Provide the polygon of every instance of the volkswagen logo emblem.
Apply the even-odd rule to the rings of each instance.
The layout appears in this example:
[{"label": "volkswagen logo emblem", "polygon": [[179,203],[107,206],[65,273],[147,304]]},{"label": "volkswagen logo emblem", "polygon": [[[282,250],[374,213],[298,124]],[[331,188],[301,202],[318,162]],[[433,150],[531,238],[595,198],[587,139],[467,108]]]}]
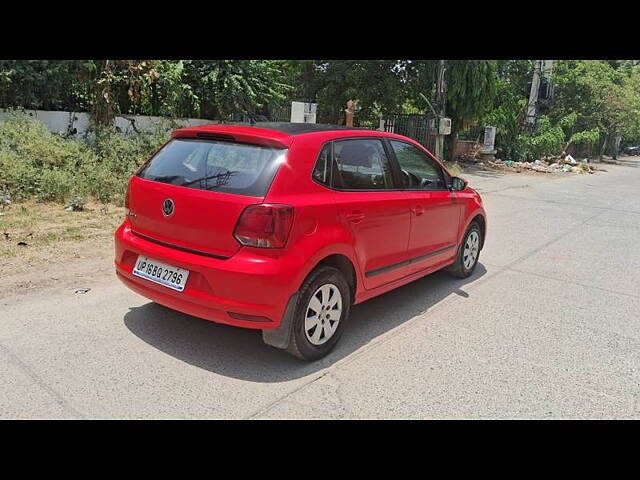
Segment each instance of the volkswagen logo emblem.
[{"label": "volkswagen logo emblem", "polygon": [[174,203],[172,199],[168,198],[163,201],[162,206],[162,210],[165,217],[167,217],[171,216],[174,212]]}]

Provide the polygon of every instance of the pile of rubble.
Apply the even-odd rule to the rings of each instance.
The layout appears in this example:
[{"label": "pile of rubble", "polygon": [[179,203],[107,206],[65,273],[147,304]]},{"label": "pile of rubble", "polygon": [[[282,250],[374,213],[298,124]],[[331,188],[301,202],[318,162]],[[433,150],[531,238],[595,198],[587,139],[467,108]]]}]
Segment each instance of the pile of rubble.
[{"label": "pile of rubble", "polygon": [[545,173],[589,173],[593,174],[596,170],[596,167],[588,163],[588,158],[581,161],[576,160],[569,154],[564,157],[558,157],[541,160],[537,160],[533,162],[518,162],[509,160],[505,161],[498,159],[494,161],[487,161],[488,167],[515,171],[520,172],[523,170],[530,170]]}]

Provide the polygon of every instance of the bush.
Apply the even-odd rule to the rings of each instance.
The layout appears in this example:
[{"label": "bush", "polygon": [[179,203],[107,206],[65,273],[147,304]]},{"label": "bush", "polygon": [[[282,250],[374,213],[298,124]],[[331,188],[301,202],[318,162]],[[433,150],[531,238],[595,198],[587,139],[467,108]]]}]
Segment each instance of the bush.
[{"label": "bush", "polygon": [[56,168],[50,170],[42,169],[37,179],[39,183],[35,197],[41,201],[49,201],[63,203],[71,194],[74,189],[74,177],[67,171]]},{"label": "bush", "polygon": [[23,114],[13,114],[0,124],[0,193],[7,194],[19,201],[34,198],[40,201],[50,201],[62,203],[75,196],[89,196],[103,203],[121,203],[130,176],[152,153],[168,139],[170,129],[178,127],[176,123],[163,122],[153,131],[129,137],[123,135],[112,128],[101,128],[80,140],[66,138],[48,131],[44,124]]},{"label": "bush", "polygon": [[548,117],[542,116],[539,121],[538,128],[535,134],[525,139],[525,154],[528,160],[535,160],[547,156],[554,156],[561,153],[565,140],[565,135],[561,125],[552,126]]},{"label": "bush", "polygon": [[563,119],[555,125],[552,125],[548,117],[542,116],[539,120],[535,133],[521,133],[514,136],[507,149],[503,149],[505,159],[509,159],[519,161],[534,161],[541,158],[559,155],[561,153],[566,141],[566,136],[562,126],[568,127],[574,119],[570,118]]},{"label": "bush", "polygon": [[578,132],[572,135],[571,142],[577,145],[586,147],[590,149],[597,143],[600,137],[600,133],[598,128],[593,129],[585,131]]},{"label": "bush", "polygon": [[87,154],[87,150],[81,143],[68,140],[58,135],[49,132],[44,124],[38,121],[34,120],[23,114],[15,113],[0,124],[0,151],[9,152],[15,155],[33,167],[45,169],[65,167],[76,162],[80,162]]}]

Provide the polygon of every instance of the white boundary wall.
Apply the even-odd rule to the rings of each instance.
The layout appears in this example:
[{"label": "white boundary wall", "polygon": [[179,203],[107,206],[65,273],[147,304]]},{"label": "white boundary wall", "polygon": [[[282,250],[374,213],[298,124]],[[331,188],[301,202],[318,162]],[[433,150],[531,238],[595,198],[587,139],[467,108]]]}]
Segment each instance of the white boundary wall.
[{"label": "white boundary wall", "polygon": [[[25,110],[26,114],[44,123],[48,129],[52,132],[63,134],[70,132],[75,128],[77,130],[76,134],[81,135],[88,131],[90,115],[84,112],[51,111],[35,110]],[[164,119],[162,117],[134,115],[115,116],[114,125],[119,128],[123,133],[128,134],[136,133],[132,125],[135,121],[135,126],[139,131],[152,130],[157,123]],[[186,119],[175,119],[186,126],[193,126],[215,124],[220,122],[204,119],[184,118]],[[11,111],[0,110],[0,122],[11,114]]]}]

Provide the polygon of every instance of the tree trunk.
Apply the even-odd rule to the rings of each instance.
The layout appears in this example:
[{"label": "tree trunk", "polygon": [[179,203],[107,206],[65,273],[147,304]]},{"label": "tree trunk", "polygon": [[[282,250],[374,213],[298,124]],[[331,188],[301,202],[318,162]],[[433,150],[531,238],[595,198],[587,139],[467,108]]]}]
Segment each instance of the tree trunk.
[{"label": "tree trunk", "polygon": [[612,152],[612,159],[617,160],[620,145],[622,137],[620,133],[616,131],[613,137]]},{"label": "tree trunk", "polygon": [[151,93],[151,99],[152,115],[159,116],[160,114],[160,99],[158,93],[157,85],[156,82],[155,82],[150,85]]},{"label": "tree trunk", "polygon": [[[91,120],[94,125],[99,125],[108,126],[112,124],[115,115],[113,107],[114,97],[112,86],[109,80],[113,67],[107,59],[102,68],[95,81],[93,107],[92,109]],[[97,82],[104,77],[102,84]]]},{"label": "tree trunk", "polygon": [[599,158],[600,161],[602,161],[605,151],[608,141],[609,137],[608,133],[605,137],[605,138],[600,149]]}]

